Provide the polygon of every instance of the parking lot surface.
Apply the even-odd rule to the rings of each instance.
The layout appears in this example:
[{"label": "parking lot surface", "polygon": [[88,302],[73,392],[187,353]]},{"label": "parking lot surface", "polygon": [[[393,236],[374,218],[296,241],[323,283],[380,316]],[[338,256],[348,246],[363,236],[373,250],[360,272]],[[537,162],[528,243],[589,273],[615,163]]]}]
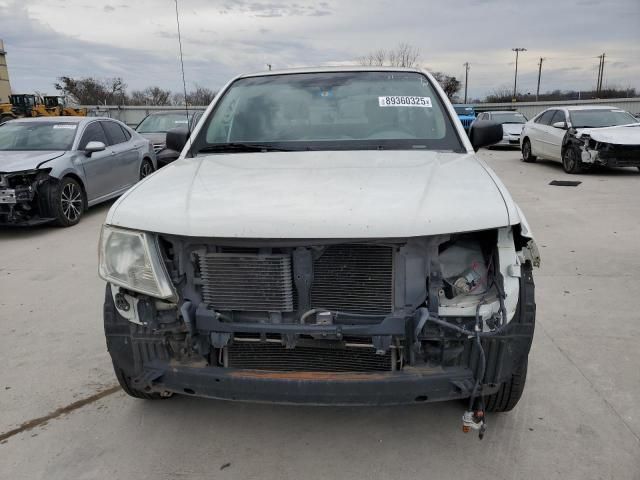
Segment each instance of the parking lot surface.
[{"label": "parking lot surface", "polygon": [[[151,403],[126,397],[116,386],[103,336],[101,311],[105,284],[97,277],[97,238],[109,205],[93,208],[76,228],[0,229],[0,435],[16,430],[0,442],[0,470],[2,478],[21,479],[189,478],[198,479],[413,479],[417,478],[502,479],[640,479],[640,415],[636,404],[640,394],[640,253],[640,171],[629,169],[607,170],[568,177],[555,162],[521,163],[518,151],[484,150],[481,155],[502,179],[527,216],[541,250],[543,265],[535,274],[538,306],[537,328],[529,364],[529,375],[523,399],[511,413],[489,415],[486,439],[461,432],[462,404],[455,402],[388,408],[318,408],[246,404],[182,397]],[[582,180],[578,187],[549,186],[553,180]]]}]

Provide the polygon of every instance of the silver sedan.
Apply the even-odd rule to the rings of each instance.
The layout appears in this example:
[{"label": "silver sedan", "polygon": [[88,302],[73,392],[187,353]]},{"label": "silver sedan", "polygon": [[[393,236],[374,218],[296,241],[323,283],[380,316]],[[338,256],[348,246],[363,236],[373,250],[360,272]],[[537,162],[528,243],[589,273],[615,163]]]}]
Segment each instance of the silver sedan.
[{"label": "silver sedan", "polygon": [[87,208],[121,195],[133,185],[156,169],[156,157],[150,142],[121,122],[107,118],[85,117],[42,117],[13,120],[0,125],[0,225],[31,225],[52,222],[65,227],[77,224]]}]

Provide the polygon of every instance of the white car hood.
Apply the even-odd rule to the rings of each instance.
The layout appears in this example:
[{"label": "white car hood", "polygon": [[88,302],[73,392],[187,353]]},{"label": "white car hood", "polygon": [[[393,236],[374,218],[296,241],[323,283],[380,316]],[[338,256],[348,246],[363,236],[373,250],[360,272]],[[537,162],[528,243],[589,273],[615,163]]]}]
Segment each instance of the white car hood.
[{"label": "white car hood", "polygon": [[509,123],[504,123],[506,124],[502,124],[503,131],[505,134],[514,135],[520,135],[523,129],[524,125],[525,124]]},{"label": "white car hood", "polygon": [[109,224],[134,229],[187,236],[261,238],[362,238],[405,237],[479,230],[509,225],[509,213],[516,209],[511,198],[492,172],[472,154],[388,150],[380,151],[265,152],[208,155],[178,160],[137,184],[112,207],[107,218]]},{"label": "white car hood", "polygon": [[577,129],[576,137],[580,138],[587,133],[593,140],[599,142],[621,145],[640,145],[640,123],[627,125],[598,128],[591,128]]}]

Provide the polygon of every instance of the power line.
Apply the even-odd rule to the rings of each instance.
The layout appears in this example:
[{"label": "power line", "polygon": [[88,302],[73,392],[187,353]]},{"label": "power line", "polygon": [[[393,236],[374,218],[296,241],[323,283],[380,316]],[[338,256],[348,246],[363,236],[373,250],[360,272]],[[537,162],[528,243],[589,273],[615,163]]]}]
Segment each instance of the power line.
[{"label": "power line", "polygon": [[179,18],[178,5],[178,0],[174,0],[175,2],[175,7],[177,28],[179,45],[180,58],[182,77],[184,93],[184,97],[185,109],[187,120],[187,128],[190,138],[190,127],[188,105],[186,84],[183,57],[180,26]]}]

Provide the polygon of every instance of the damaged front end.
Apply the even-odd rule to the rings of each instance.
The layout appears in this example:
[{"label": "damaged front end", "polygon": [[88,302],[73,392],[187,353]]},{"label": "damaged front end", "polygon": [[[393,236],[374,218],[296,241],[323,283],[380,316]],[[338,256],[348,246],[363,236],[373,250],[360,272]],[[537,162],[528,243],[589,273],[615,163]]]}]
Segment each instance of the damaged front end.
[{"label": "damaged front end", "polygon": [[[108,281],[104,311],[107,345],[117,371],[130,389],[149,394],[183,393],[220,399],[313,404],[402,404],[494,394],[526,360],[533,336],[535,309],[531,259],[539,260],[535,246],[516,226],[478,232],[397,239],[362,240],[265,240],[203,239],[165,235],[159,236],[105,226],[101,242],[101,275]],[[127,259],[116,253],[128,250]]]},{"label": "damaged front end", "polygon": [[570,147],[578,148],[580,155],[580,159],[583,164],[604,166],[611,167],[636,167],[640,168],[640,144],[618,144],[601,140],[595,131],[583,132],[573,129],[568,131],[564,140],[563,149]]},{"label": "damaged front end", "polygon": [[0,225],[32,225],[49,222],[53,219],[49,212],[50,206],[49,198],[53,179],[49,176],[50,168],[36,169],[14,172],[0,172]]}]

